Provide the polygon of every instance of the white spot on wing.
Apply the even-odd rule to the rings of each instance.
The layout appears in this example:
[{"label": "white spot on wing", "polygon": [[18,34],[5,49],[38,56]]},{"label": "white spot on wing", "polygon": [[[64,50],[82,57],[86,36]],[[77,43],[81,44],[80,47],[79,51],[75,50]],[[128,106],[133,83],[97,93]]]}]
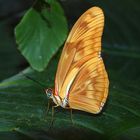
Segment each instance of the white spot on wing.
[{"label": "white spot on wing", "polygon": [[101,54],[101,52],[99,52],[98,57],[100,59],[102,59]]},{"label": "white spot on wing", "polygon": [[100,109],[101,111],[104,105],[104,102],[101,102]]}]

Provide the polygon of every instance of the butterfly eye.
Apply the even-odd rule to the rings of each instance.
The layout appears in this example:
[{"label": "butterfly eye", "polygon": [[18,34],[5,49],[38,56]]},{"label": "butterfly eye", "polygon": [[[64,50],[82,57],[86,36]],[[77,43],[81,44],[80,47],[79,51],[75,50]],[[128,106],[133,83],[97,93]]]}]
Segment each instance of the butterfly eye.
[{"label": "butterfly eye", "polygon": [[48,98],[51,98],[52,94],[52,89],[47,89],[46,92]]},{"label": "butterfly eye", "polygon": [[47,97],[50,98],[51,97],[51,93],[47,93]]}]

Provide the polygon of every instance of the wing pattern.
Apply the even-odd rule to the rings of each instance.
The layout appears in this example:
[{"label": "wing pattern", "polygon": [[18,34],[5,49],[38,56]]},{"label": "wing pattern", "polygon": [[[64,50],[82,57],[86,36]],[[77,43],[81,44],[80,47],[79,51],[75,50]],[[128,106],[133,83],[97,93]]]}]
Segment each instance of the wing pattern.
[{"label": "wing pattern", "polygon": [[104,24],[104,17],[103,13],[101,9],[97,7],[93,7],[86,11],[78,20],[72,29],[64,46],[61,57],[59,61],[55,82],[55,94],[58,95],[63,99],[66,97],[69,97],[69,106],[72,108],[81,110],[93,113],[98,113],[101,109],[106,100],[108,93],[108,87],[109,83],[108,78],[103,62],[102,58],[100,57],[101,45],[101,38],[103,30]]}]

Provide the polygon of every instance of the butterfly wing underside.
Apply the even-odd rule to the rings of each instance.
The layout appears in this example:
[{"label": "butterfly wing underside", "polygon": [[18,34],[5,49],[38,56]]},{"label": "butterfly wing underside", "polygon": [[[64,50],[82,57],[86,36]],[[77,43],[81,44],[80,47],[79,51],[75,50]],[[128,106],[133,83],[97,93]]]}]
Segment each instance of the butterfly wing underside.
[{"label": "butterfly wing underside", "polygon": [[70,108],[81,110],[92,113],[99,113],[102,108],[106,100],[108,93],[108,87],[109,83],[107,74],[104,65],[103,61],[100,55],[101,49],[101,37],[103,32],[104,22],[104,17],[103,13],[101,9],[97,7],[93,7],[88,10],[81,16],[73,27],[70,33],[63,49],[62,54],[60,58],[56,75],[55,82],[55,95],[58,95],[63,99],[67,97],[69,101],[69,104]]}]

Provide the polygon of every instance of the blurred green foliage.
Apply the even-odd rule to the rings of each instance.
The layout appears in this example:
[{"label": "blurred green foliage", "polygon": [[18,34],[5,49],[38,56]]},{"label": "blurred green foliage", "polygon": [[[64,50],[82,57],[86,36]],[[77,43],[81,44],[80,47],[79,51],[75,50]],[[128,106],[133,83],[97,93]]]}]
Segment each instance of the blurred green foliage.
[{"label": "blurred green foliage", "polygon": [[[36,139],[40,140],[49,139],[51,140],[56,139],[80,139],[90,139],[125,140],[139,140],[140,136],[139,131],[140,133],[140,86],[139,88],[140,78],[139,74],[140,68],[140,50],[139,48],[140,44],[139,37],[140,29],[139,25],[140,19],[140,11],[139,7],[140,1],[124,0],[125,1],[115,0],[112,2],[108,0],[103,1],[95,0],[82,0],[84,1],[76,0],[63,0],[65,1],[60,1],[68,19],[69,27],[71,28],[76,19],[86,10],[90,7],[95,6],[95,5],[101,7],[105,13],[105,28],[103,38],[103,56],[110,79],[110,89],[108,101],[104,109],[101,114],[95,115],[75,110],[73,113],[74,125],[72,125],[70,118],[70,111],[60,108],[56,108],[55,120],[53,128],[49,129],[51,117],[51,110],[48,116],[46,116],[47,99],[44,92],[44,89],[36,83],[28,79],[20,73],[0,83],[0,138],[3,139],[25,139]],[[47,68],[42,72],[37,72],[30,68],[28,68],[23,72],[25,73],[34,79],[41,82],[46,88],[49,87],[54,86],[54,78],[60,54],[59,51],[51,60]],[[2,64],[7,66],[5,73],[8,66],[6,61],[2,60],[6,55],[0,55]],[[11,53],[11,55],[8,55],[10,62],[11,56],[15,55],[18,58],[19,54],[15,52]],[[8,44],[8,42],[3,39],[1,34],[1,39],[0,41]],[[9,68],[14,70],[16,65],[11,65]],[[20,60],[16,59],[15,63],[19,64]],[[12,43],[10,43],[6,47],[10,47]],[[6,50],[5,54],[6,54],[8,49],[4,49]],[[16,12],[20,15],[22,13]],[[4,35],[8,38],[10,36]],[[1,23],[5,26],[4,22]],[[2,48],[0,52],[2,52]]]},{"label": "blurred green foliage", "polygon": [[67,23],[62,9],[58,2],[55,0],[50,0],[49,2],[45,2],[39,1],[33,5],[33,8],[29,9],[18,26],[16,28],[16,39],[19,46],[18,48],[34,69],[39,71],[43,71],[46,67],[49,61],[56,52],[61,45],[63,44],[67,34]]}]

